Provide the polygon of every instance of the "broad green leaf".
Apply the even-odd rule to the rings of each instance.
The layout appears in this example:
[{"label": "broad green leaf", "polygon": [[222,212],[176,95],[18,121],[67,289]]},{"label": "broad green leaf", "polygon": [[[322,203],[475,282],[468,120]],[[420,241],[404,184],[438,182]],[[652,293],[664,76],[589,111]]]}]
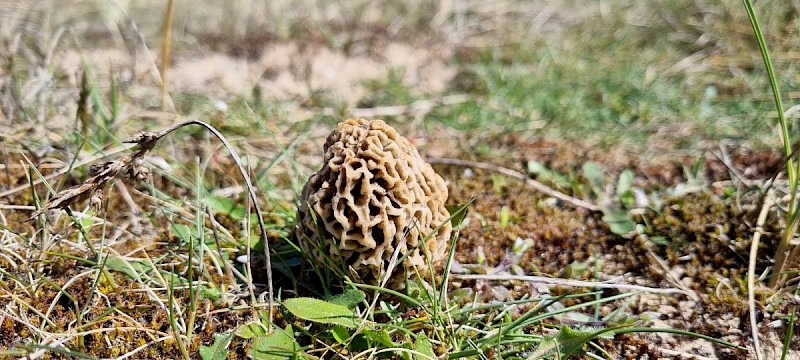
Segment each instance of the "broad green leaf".
[{"label": "broad green leaf", "polygon": [[311,298],[302,297],[300,298],[294,298],[286,300],[283,304],[286,309],[298,318],[319,323],[339,325],[351,328],[357,327],[359,323],[352,310],[345,306],[331,303],[322,300]]},{"label": "broad green leaf", "polygon": [[451,215],[450,221],[453,228],[458,228],[463,222],[466,217],[467,213],[467,205],[463,204],[457,204],[453,205],[445,205],[446,208]]},{"label": "broad green leaf", "polygon": [[138,261],[128,261],[122,258],[113,255],[109,255],[105,261],[105,267],[110,270],[123,273],[132,279],[138,280],[143,274],[147,274],[152,268],[148,265]]},{"label": "broad green leaf", "polygon": [[232,333],[219,333],[215,334],[215,338],[214,342],[212,346],[200,346],[199,353],[203,360],[225,360],[227,356],[228,351],[227,349],[232,339],[233,335]]},{"label": "broad green leaf", "polygon": [[634,191],[629,191],[619,194],[619,201],[627,208],[632,208],[636,205],[635,200],[635,196],[633,192]]},{"label": "broad green leaf", "polygon": [[382,329],[380,330],[364,329],[363,333],[371,342],[376,343],[388,348],[392,348],[398,346],[392,341],[391,337],[387,331]]},{"label": "broad green leaf", "polygon": [[334,338],[338,343],[347,345],[346,344],[346,343],[350,338],[351,334],[349,330],[345,327],[340,325],[335,325],[331,330],[331,332]]},{"label": "broad green leaf", "polygon": [[187,225],[183,224],[172,224],[171,228],[174,234],[180,239],[185,242],[187,242],[194,239],[195,240],[199,238],[196,227],[191,227]]},{"label": "broad green leaf", "polygon": [[534,359],[542,358],[546,355],[551,354],[555,352],[558,356],[554,358],[564,359],[581,351],[583,344],[594,339],[604,332],[606,329],[596,332],[582,332],[576,331],[566,326],[562,326],[559,330],[558,334],[554,337],[545,337],[539,344],[529,358]]},{"label": "broad green leaf", "polygon": [[201,285],[201,294],[203,298],[206,298],[216,302],[217,301],[223,298],[223,293],[221,289],[217,288],[215,284],[210,284],[210,286],[205,285]]},{"label": "broad green leaf", "polygon": [[634,173],[630,169],[626,169],[619,175],[617,187],[617,194],[621,196],[626,193],[630,192],[632,189],[632,185],[634,177]]},{"label": "broad green leaf", "polygon": [[577,331],[567,326],[562,326],[559,330],[559,332],[556,337],[560,349],[560,353],[566,356],[572,355],[582,351],[582,345],[598,337],[603,332],[589,332]]},{"label": "broad green leaf", "polygon": [[95,215],[93,210],[89,209],[84,215],[76,217],[78,223],[81,228],[87,229],[91,228],[92,224],[94,223],[94,219],[93,215]]},{"label": "broad green leaf", "polygon": [[528,173],[534,175],[538,175],[544,172],[549,171],[541,162],[531,160],[526,163],[528,164],[527,165]]},{"label": "broad green leaf", "polygon": [[624,205],[630,208],[635,205],[635,199],[633,191],[632,186],[634,175],[633,171],[626,169],[619,175],[617,187],[616,191],[619,199]]},{"label": "broad green leaf", "polygon": [[235,334],[237,336],[246,339],[252,339],[258,337],[263,336],[267,334],[267,330],[265,326],[261,322],[257,321],[253,321],[248,323],[247,323],[240,326],[236,329]]},{"label": "broad green leaf", "polygon": [[587,270],[589,265],[584,262],[573,261],[572,263],[567,265],[565,269],[565,277],[571,279],[575,278],[579,278],[583,272]]},{"label": "broad green leaf", "polygon": [[652,242],[657,245],[666,245],[668,242],[667,238],[663,236],[652,236],[648,239]]},{"label": "broad green leaf", "polygon": [[473,294],[472,290],[469,288],[461,288],[454,290],[447,294],[451,302],[458,303],[465,301],[467,297]]},{"label": "broad green leaf", "polygon": [[569,188],[571,183],[568,177],[561,174],[548,168],[541,163],[536,161],[531,160],[527,162],[528,173],[532,175],[536,175],[537,179],[542,182],[549,182],[558,187],[565,188]]},{"label": "broad green leaf", "polygon": [[248,239],[243,233],[242,237],[243,236],[239,243],[248,246],[253,250],[259,253],[263,252],[264,247],[265,243],[261,237],[259,232],[255,229],[253,229]]},{"label": "broad green leaf", "polygon": [[565,322],[586,323],[590,322],[594,320],[592,316],[583,313],[572,311],[574,312],[568,312],[560,314],[556,316],[558,319],[565,320]]},{"label": "broad green leaf", "polygon": [[602,194],[605,181],[604,171],[601,165],[595,162],[590,161],[582,164],[582,170],[584,177],[588,180],[590,185],[594,191],[598,194]]},{"label": "broad green leaf", "polygon": [[272,333],[254,338],[247,356],[257,360],[281,360],[298,357],[297,356],[301,349],[295,338],[291,325],[287,325],[286,329],[275,328]]},{"label": "broad green leaf", "polygon": [[353,352],[361,352],[376,347],[371,345],[367,337],[363,333],[359,333],[354,336],[352,336],[352,340],[347,344],[347,349]]},{"label": "broad green leaf", "polygon": [[246,214],[245,208],[241,206],[236,204],[233,200],[227,198],[216,196],[210,196],[206,198],[206,202],[210,208],[216,212],[224,214],[235,220],[239,220],[243,219]]},{"label": "broad green leaf", "polygon": [[261,320],[262,324],[266,325],[264,326],[270,326],[267,324],[270,324],[270,317],[271,319],[270,312],[267,310],[262,310],[258,312],[259,317]]},{"label": "broad green leaf", "polygon": [[510,208],[507,206],[503,206],[500,211],[499,218],[501,228],[505,228],[509,226],[510,222]]},{"label": "broad green leaf", "polygon": [[159,272],[164,280],[164,286],[168,286],[168,284],[181,285],[188,284],[188,280],[181,276],[169,271],[163,270]]},{"label": "broad green leaf", "polygon": [[603,215],[602,219],[609,227],[611,232],[618,235],[624,235],[632,232],[635,228],[636,223],[631,220],[626,210],[615,208],[602,208]]},{"label": "broad green leaf", "polygon": [[415,354],[414,359],[436,359],[436,355],[433,349],[433,345],[432,344],[424,333],[417,336],[414,345],[414,350],[424,355],[425,356],[420,356]]},{"label": "broad green leaf", "polygon": [[332,296],[326,299],[329,303],[345,306],[349,308],[353,308],[354,307],[366,299],[366,296],[364,292],[358,289],[348,288],[343,293]]},{"label": "broad green leaf", "polygon": [[493,174],[491,175],[492,183],[492,187],[495,193],[498,194],[503,194],[503,188],[506,186],[507,180],[504,176],[501,176]]},{"label": "broad green leaf", "polygon": [[558,345],[557,341],[555,337],[549,336],[545,336],[540,342],[535,349],[527,358],[530,359],[542,359],[546,355],[550,354],[558,349]]}]

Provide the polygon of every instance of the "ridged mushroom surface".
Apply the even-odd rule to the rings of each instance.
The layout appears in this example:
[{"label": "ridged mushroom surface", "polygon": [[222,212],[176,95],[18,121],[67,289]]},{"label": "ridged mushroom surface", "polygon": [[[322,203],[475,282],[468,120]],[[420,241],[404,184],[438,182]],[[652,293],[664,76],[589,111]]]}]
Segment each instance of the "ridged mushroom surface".
[{"label": "ridged mushroom surface", "polygon": [[403,289],[406,275],[427,274],[428,268],[423,247],[429,252],[433,264],[445,257],[450,240],[451,228],[448,211],[445,207],[448,192],[445,181],[423,160],[414,146],[382,120],[349,119],[340,123],[328,136],[324,145],[324,162],[322,168],[310,177],[303,189],[301,202],[298,212],[296,234],[303,250],[319,261],[327,257],[355,272],[363,283],[379,284],[385,274],[395,250],[399,248],[399,259],[407,254],[406,259],[397,265],[387,284],[388,288]]}]

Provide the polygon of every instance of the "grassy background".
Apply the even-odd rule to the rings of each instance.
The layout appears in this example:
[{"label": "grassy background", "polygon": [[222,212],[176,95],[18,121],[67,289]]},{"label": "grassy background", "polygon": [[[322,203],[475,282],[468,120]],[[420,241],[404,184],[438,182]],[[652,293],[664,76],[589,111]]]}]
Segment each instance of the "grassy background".
[{"label": "grassy background", "polygon": [[[308,48],[325,48],[349,56],[370,56],[390,42],[442,49],[437,57],[456,73],[445,88],[430,89],[408,74],[413,68],[391,68],[366,80],[341,85],[364,89],[358,98],[343,100],[327,93],[324,86],[289,96],[276,95],[252,80],[232,90],[211,81],[203,92],[192,89],[188,94],[173,90],[178,112],[189,115],[206,114],[212,101],[242,99],[251,106],[262,102],[272,110],[329,107],[338,115],[355,106],[368,107],[403,104],[448,94],[469,94],[469,101],[452,106],[437,107],[424,121],[432,127],[445,126],[470,134],[478,142],[492,136],[513,134],[569,141],[589,140],[588,147],[599,144],[632,146],[639,150],[689,149],[705,141],[729,140],[761,147],[775,147],[772,130],[775,114],[770,112],[769,94],[754,38],[740,3],[732,0],[703,5],[693,1],[658,2],[614,1],[579,3],[568,1],[550,2],[546,5],[507,1],[489,3],[408,1],[402,3],[285,1],[262,3],[255,1],[211,2],[200,7],[177,1],[174,25],[174,67],[217,51],[252,65],[275,43],[289,43]],[[6,122],[61,117],[69,129],[78,79],[74,51],[92,63],[100,89],[109,89],[111,77],[120,79],[125,97],[123,117],[154,106],[150,60],[138,40],[144,39],[154,60],[158,55],[164,4],[152,1],[130,2],[72,1],[56,10],[52,1],[31,5],[3,2],[4,95]],[[797,94],[796,57],[796,3],[775,1],[756,4],[789,104]],[[194,69],[195,77],[204,71],[235,73],[243,70],[228,62],[208,63]],[[302,80],[307,69],[293,69],[295,78]],[[403,123],[409,115],[394,118]],[[61,93],[51,97],[42,92]]]}]

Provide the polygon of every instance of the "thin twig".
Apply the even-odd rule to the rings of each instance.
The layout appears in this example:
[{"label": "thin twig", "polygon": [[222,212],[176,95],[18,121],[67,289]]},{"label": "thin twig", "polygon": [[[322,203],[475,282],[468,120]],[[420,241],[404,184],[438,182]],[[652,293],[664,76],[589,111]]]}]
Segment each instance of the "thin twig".
[{"label": "thin twig", "polygon": [[496,172],[509,177],[515,178],[524,182],[529,186],[540,192],[550,196],[569,203],[577,207],[584,208],[593,211],[600,211],[599,207],[586,201],[565,194],[549,187],[535,180],[528,177],[522,173],[511,169],[491,164],[458,159],[444,158],[427,159],[428,163],[453,165],[479,168]]},{"label": "thin twig", "polygon": [[765,224],[768,213],[773,204],[772,198],[767,194],[756,223],[756,229],[753,235],[749,256],[747,279],[748,295],[749,318],[751,327],[751,331],[757,360],[763,359],[763,351],[760,345],[759,338],[756,315],[755,292],[755,276],[758,248],[763,231],[763,225]]},{"label": "thin twig", "polygon": [[611,288],[611,289],[639,291],[651,293],[668,294],[683,294],[689,296],[684,290],[668,288],[654,288],[637,285],[613,283],[619,279],[602,282],[596,282],[588,281],[553,278],[538,276],[513,275],[505,274],[489,275],[473,274],[463,275],[465,274],[453,274],[451,277],[466,280],[484,280],[507,281],[521,281],[569,287]]},{"label": "thin twig", "polygon": [[683,290],[691,299],[695,301],[699,301],[700,299],[699,295],[680,282],[676,277],[670,270],[667,264],[656,254],[652,250],[648,250],[648,254],[662,269],[666,275],[669,282],[674,286]]},{"label": "thin twig", "polygon": [[[236,280],[231,269],[230,261],[226,261],[223,252],[218,231],[218,223],[214,217],[213,210],[209,207],[205,207],[209,217],[210,226],[212,230],[213,237],[217,248],[217,254],[219,257],[219,261],[223,263],[225,272],[225,274],[230,282],[230,286],[233,287],[235,284]],[[255,298],[255,294],[251,293],[251,298]],[[225,285],[223,281],[223,286]]]}]

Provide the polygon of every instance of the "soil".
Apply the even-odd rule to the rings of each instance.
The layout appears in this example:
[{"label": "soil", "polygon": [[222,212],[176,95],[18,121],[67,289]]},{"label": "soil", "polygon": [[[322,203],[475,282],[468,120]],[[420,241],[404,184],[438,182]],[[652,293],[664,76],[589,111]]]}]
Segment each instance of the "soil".
[{"label": "soil", "polygon": [[[457,244],[456,259],[459,266],[477,268],[488,274],[507,274],[510,265],[518,265],[526,274],[584,280],[621,279],[622,283],[664,289],[668,288],[686,290],[686,294],[664,296],[645,293],[623,303],[611,303],[601,308],[601,317],[621,308],[630,318],[651,314],[641,325],[691,331],[750,347],[752,335],[745,284],[748,253],[759,208],[750,204],[758,203],[757,195],[744,199],[728,195],[720,188],[706,186],[675,196],[664,196],[662,205],[639,208],[637,222],[648,225],[638,235],[613,235],[601,214],[548,198],[517,179],[504,178],[485,170],[438,164],[435,168],[449,183],[451,205],[462,204],[473,198]],[[7,250],[35,258],[25,262],[2,260],[0,267],[22,273],[30,266],[53,281],[31,294],[11,281],[9,290],[30,301],[37,310],[51,313],[57,328],[68,328],[92,281],[81,271],[87,264],[66,258],[46,260],[23,244],[9,244]],[[644,192],[665,192],[687,181],[679,170],[691,163],[687,160],[660,163],[656,172],[653,163],[639,166],[633,160],[621,158],[617,152],[587,155],[574,147],[551,142],[513,144],[522,150],[506,166],[519,169],[526,159],[544,162],[565,173],[589,159],[608,165],[609,172],[631,169],[635,172],[635,182]],[[698,339],[667,334],[639,333],[603,341],[607,351],[621,358],[660,358],[664,357],[742,359],[753,355]],[[141,286],[119,272],[99,284],[99,291],[110,295],[104,300],[122,310],[138,324],[149,324],[153,332],[170,330],[166,314],[150,311],[148,296],[136,290]],[[778,169],[780,157],[771,152],[732,151],[731,169],[715,158],[706,158],[701,173],[705,184],[729,181],[733,170],[751,180],[766,178]],[[135,242],[124,235],[110,241],[110,250],[138,258],[137,249],[146,248],[151,258],[174,248],[151,223],[130,223],[134,217],[126,211],[106,210],[109,223],[127,225],[136,236]],[[451,288],[470,288],[485,301],[505,301],[521,297],[591,290],[544,286],[532,282],[508,281],[455,280]],[[786,328],[767,325],[785,317],[795,306],[792,301],[776,301],[770,289],[760,288],[756,291],[759,331],[772,355],[780,346]],[[234,304],[204,300],[200,335],[190,348],[212,343],[215,331],[234,328],[255,316],[250,310],[221,311]],[[135,332],[111,339],[111,346],[95,347],[91,344],[110,341],[101,332],[85,337],[81,348],[96,356],[114,357],[132,350],[129,345],[146,343],[148,335]],[[759,254],[773,254],[780,231],[779,221],[772,212],[765,225]],[[7,317],[0,328],[4,346],[12,346],[29,331],[22,324]],[[28,212],[10,212],[5,220],[13,232],[30,236],[41,233],[26,219]],[[144,351],[141,356],[180,356],[176,344],[168,343]],[[83,321],[98,321],[89,328],[124,326],[116,320],[101,321],[104,314],[94,313],[91,306]],[[533,239],[533,246],[516,260],[511,250],[517,239]],[[4,178],[7,184],[25,184],[22,167],[11,167]],[[83,258],[91,255],[70,245],[56,243],[51,250]],[[158,187],[178,197],[185,191],[156,176]],[[9,204],[30,204],[30,192],[24,191],[6,198]],[[148,204],[153,201],[129,187],[135,203]],[[107,191],[109,204],[125,202],[114,189]],[[760,275],[770,264],[769,258],[762,256],[756,267]],[[503,208],[509,208],[510,220],[505,226],[499,216]],[[221,216],[220,223],[234,231],[237,224]],[[800,342],[794,341],[789,354],[796,356]],[[59,292],[58,288],[70,288],[71,300]],[[246,343],[236,342],[240,354],[246,353]],[[225,160],[217,170],[221,176],[229,165]],[[156,205],[145,205],[141,210],[158,212]],[[491,161],[463,153],[463,157],[485,162]],[[176,299],[188,302],[188,293],[179,293]],[[603,296],[618,294],[618,290],[606,289]],[[272,241],[281,242],[279,233]],[[661,236],[666,242],[652,241]],[[47,191],[41,184],[36,191]]]},{"label": "soil", "polygon": [[[749,343],[751,333],[745,286],[748,253],[759,208],[738,206],[736,197],[720,196],[710,187],[680,196],[667,197],[659,209],[649,208],[641,212],[640,222],[650,224],[641,234],[632,237],[613,234],[599,212],[592,212],[561,202],[550,201],[521,182],[508,178],[498,188],[496,176],[481,170],[450,166],[439,169],[451,183],[451,202],[462,203],[475,199],[469,210],[467,225],[461,231],[455,259],[464,264],[476,264],[479,257],[486,257],[484,268],[491,272],[508,265],[511,249],[516,239],[533,239],[534,246],[516,263],[527,273],[566,278],[606,280],[621,276],[625,283],[660,288],[684,288],[697,296],[674,296],[644,295],[626,305],[630,314],[655,313],[659,316],[648,324],[654,327],[666,327],[697,332],[740,344]],[[621,358],[660,358],[671,354],[684,357],[739,359],[751,356],[745,352],[712,345],[708,342],[666,335],[640,334],[617,339],[612,344]],[[686,165],[677,160],[659,165],[661,171],[654,175],[653,164],[638,166],[617,156],[610,157],[594,154],[590,159],[635,169],[637,181],[647,189],[674,186],[687,181],[679,175],[670,176],[669,169],[678,169]],[[765,324],[786,314],[793,305],[786,304],[782,311],[769,313],[771,293],[765,289],[757,290],[760,331],[770,337],[783,336],[782,329],[770,329]],[[507,282],[488,284],[468,281],[460,285],[482,292],[495,285],[513,289],[510,296],[516,299],[523,294],[540,294],[541,287],[533,283]],[[748,156],[735,156],[734,168],[762,177],[774,170],[764,166],[758,172],[751,163],[755,159],[775,159],[775,155],[769,152],[754,154],[748,152]],[[768,236],[762,239],[759,254],[774,253],[780,230],[775,214],[770,214]],[[705,181],[723,181],[727,177],[717,169],[725,167],[717,160],[707,159],[704,169]],[[547,158],[557,157],[560,170],[586,161],[588,157],[567,155],[555,150]],[[511,224],[502,227],[499,215],[504,206],[510,208]],[[761,274],[771,261],[763,256],[756,267]],[[648,239],[661,235],[670,241],[666,244],[658,244]],[[576,264],[590,264],[578,273],[568,271]],[[507,292],[496,292],[500,298],[486,300],[506,300]],[[547,143],[546,148],[553,150],[563,145]],[[531,148],[542,149],[543,144],[528,144]],[[594,261],[599,261],[599,273],[595,274]],[[605,306],[603,316],[615,308]],[[614,295],[615,291],[607,291],[603,295]]]}]

